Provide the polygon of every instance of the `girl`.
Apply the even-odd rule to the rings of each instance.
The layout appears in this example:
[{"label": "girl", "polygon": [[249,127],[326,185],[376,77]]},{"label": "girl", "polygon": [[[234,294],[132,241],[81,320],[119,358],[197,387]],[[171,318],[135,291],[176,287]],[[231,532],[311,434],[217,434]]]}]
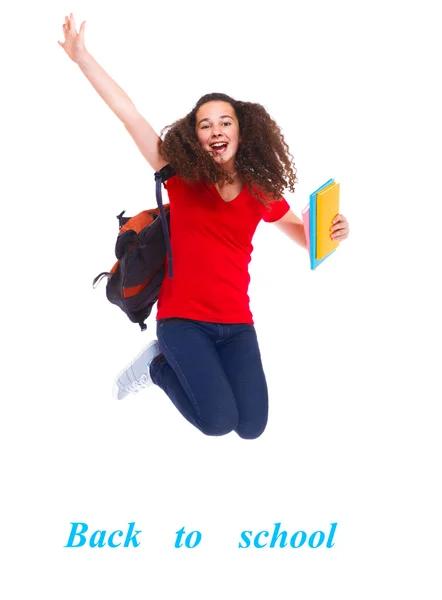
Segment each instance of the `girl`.
[{"label": "girl", "polygon": [[[237,101],[224,94],[209,94],[201,98],[189,114],[169,127],[163,141],[155,132],[122,89],[110,78],[87,51],[84,44],[85,21],[77,32],[72,13],[63,26],[65,42],[58,42],[125,126],[151,167],[157,171],[169,163],[177,173],[164,184],[169,195],[171,241],[174,260],[174,278],[165,277],[158,298],[157,329],[158,341],[151,342],[116,379],[113,393],[120,399],[153,383],[162,388],[183,416],[206,435],[222,435],[235,431],[241,438],[252,439],[259,437],[266,427],[268,411],[267,387],[247,292],[249,283],[248,265],[251,257],[253,235],[260,220],[274,223],[302,247],[307,248],[302,222],[290,209],[282,194],[287,186],[293,193],[296,171],[280,129],[261,105]],[[346,218],[338,214],[331,227],[331,238],[341,241],[347,238],[349,230]]]}]

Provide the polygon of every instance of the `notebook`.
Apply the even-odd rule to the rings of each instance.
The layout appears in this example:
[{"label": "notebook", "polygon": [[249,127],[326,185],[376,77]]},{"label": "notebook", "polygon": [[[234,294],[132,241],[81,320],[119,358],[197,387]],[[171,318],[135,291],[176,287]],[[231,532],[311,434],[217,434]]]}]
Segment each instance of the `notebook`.
[{"label": "notebook", "polygon": [[311,270],[313,270],[334,252],[339,245],[339,242],[330,238],[330,228],[332,225],[332,221],[339,212],[340,184],[335,183],[334,179],[331,179],[310,195],[309,203],[302,212],[302,216],[308,249],[309,249]]}]

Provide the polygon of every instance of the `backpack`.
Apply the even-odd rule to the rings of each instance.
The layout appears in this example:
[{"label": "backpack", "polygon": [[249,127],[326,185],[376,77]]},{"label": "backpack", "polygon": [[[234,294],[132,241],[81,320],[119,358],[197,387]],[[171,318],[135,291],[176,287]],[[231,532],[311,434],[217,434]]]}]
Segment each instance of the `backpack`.
[{"label": "backpack", "polygon": [[120,307],[132,322],[138,323],[143,332],[147,327],[145,321],[151,313],[153,306],[158,298],[160,288],[165,275],[166,256],[168,259],[168,277],[173,278],[173,266],[169,232],[170,226],[170,204],[162,204],[161,186],[164,181],[175,175],[175,171],[168,164],[159,171],[155,172],[157,208],[146,210],[130,218],[124,216],[125,210],[117,216],[119,223],[119,231],[115,247],[115,253],[117,261],[109,272],[103,272],[95,277],[92,284],[94,289],[103,278],[107,276],[106,294],[108,301]]}]

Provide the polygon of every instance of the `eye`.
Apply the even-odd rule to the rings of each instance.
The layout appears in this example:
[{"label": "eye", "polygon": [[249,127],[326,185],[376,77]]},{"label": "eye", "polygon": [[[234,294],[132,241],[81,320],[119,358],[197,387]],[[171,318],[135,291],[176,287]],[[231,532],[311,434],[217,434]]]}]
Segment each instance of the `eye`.
[{"label": "eye", "polygon": [[204,129],[209,127],[209,125],[205,125],[201,126],[201,129]]},{"label": "eye", "polygon": [[233,123],[229,122],[223,122],[223,125],[230,125]]}]

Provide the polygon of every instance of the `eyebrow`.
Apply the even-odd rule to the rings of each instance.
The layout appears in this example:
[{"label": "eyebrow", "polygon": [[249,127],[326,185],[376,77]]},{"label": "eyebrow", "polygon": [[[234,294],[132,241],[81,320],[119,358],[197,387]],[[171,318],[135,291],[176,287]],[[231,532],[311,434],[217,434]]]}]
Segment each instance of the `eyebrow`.
[{"label": "eyebrow", "polygon": [[[233,121],[233,117],[230,115],[223,115],[219,117],[219,119],[228,118],[232,119]],[[198,125],[202,123],[204,121],[210,121],[210,119],[208,118],[204,118],[199,121]]]}]

